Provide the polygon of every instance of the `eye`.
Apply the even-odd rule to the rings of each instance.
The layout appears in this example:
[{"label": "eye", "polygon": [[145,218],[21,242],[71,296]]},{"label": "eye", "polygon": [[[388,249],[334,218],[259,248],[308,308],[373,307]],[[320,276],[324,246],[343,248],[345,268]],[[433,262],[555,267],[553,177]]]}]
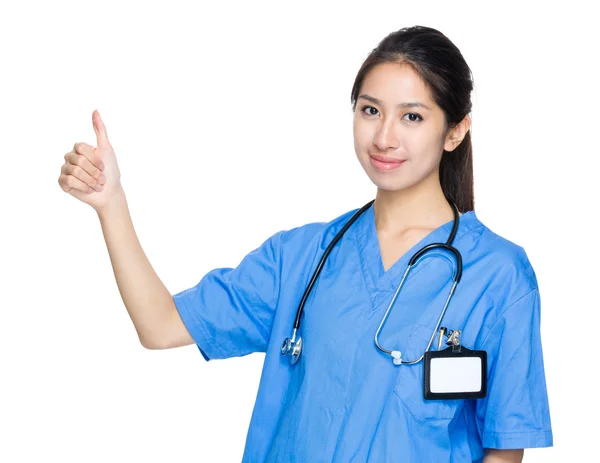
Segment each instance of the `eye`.
[{"label": "eye", "polygon": [[418,119],[409,119],[409,122],[419,122],[423,120],[423,119],[419,114],[415,113],[408,113],[404,116],[414,116]]},{"label": "eye", "polygon": [[374,107],[366,105],[367,106],[363,106],[361,109],[362,112],[368,115],[376,115],[372,113],[364,110],[373,109],[376,111],[378,111]]}]

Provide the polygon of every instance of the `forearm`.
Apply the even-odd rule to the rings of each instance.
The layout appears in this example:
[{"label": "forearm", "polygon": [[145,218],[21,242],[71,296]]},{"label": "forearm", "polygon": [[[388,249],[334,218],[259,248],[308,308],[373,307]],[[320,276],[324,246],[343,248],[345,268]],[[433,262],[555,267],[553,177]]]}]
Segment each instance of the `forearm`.
[{"label": "forearm", "polygon": [[524,449],[512,450],[485,449],[485,454],[483,459],[483,463],[521,463],[523,458],[524,453]]},{"label": "forearm", "polygon": [[133,225],[124,191],[123,193],[113,197],[110,202],[98,211],[98,215],[109,254],[113,270],[121,297],[138,334],[141,343],[146,347],[158,346],[160,329],[163,325],[173,304],[172,296],[153,269],[140,244]]}]

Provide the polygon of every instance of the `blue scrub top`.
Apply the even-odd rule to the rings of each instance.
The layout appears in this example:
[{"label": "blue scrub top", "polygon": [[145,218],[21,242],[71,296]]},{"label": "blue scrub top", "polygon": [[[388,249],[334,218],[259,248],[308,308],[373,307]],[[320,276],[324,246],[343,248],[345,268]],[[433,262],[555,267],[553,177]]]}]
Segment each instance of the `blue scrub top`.
[{"label": "blue scrub top", "polygon": [[[426,244],[446,241],[454,223],[450,221],[431,232],[384,272],[371,205],[345,233],[331,252],[308,299],[301,319],[302,355],[294,366],[280,352],[283,340],[290,336],[299,302],[317,264],[332,239],[358,209],[346,213],[328,223],[312,223],[276,233],[242,259],[237,268],[217,268],[207,273],[197,285],[172,296],[182,319],[206,361],[241,356],[256,352],[266,352],[261,380],[247,436],[243,462],[470,462],[482,460],[484,448],[511,449],[552,446],[552,435],[540,337],[540,296],[535,274],[523,248],[492,232],[470,211],[463,214],[454,242],[463,259],[463,274],[441,325],[462,331],[462,346],[488,351],[488,393],[486,399],[425,401],[422,390],[423,364],[394,366],[389,355],[382,353],[374,344],[374,335],[413,254]],[[433,250],[424,255],[411,271],[379,336],[380,346],[401,351],[404,359],[416,359],[424,352],[451,287],[455,264],[449,251]]]}]

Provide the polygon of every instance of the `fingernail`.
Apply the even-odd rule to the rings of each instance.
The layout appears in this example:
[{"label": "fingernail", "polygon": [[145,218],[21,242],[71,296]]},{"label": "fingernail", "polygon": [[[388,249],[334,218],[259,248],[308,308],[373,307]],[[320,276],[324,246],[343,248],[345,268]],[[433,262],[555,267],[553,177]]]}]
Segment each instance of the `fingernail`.
[{"label": "fingernail", "polygon": [[98,180],[100,182],[98,183],[104,184],[106,181],[105,175],[101,174]]},{"label": "fingernail", "polygon": [[95,189],[98,191],[102,191],[103,189],[103,185],[97,184],[96,183]]},{"label": "fingernail", "polygon": [[98,166],[99,169],[103,171],[104,169],[104,165],[102,161]]}]

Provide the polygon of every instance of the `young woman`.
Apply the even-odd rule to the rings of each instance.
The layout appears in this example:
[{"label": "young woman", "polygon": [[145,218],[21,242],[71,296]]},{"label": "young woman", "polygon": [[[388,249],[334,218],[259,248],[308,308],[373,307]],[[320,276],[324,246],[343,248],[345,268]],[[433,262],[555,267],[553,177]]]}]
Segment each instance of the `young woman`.
[{"label": "young woman", "polygon": [[[552,436],[540,338],[540,296],[534,271],[523,248],[494,233],[477,218],[474,209],[470,123],[472,75],[459,50],[439,30],[415,26],[391,33],[374,49],[359,71],[352,90],[354,146],[360,164],[377,188],[375,202],[343,214],[327,223],[312,223],[274,234],[242,259],[237,267],[210,270],[194,287],[171,296],[153,270],[137,240],[128,211],[117,162],[98,112],[93,113],[98,147],[79,142],[67,156],[59,180],[62,189],[97,209],[121,294],[144,347],[168,348],[196,343],[205,359],[222,359],[257,352],[267,353],[244,453],[243,462],[424,462],[521,461],[524,448],[552,446]],[[404,363],[436,348],[431,339],[441,325],[459,332],[462,347],[487,353],[487,390],[484,398],[431,400],[423,398],[424,362]],[[458,262],[449,250],[437,247],[420,257],[409,274],[404,274],[415,252],[431,243],[446,243],[450,237],[462,260],[462,278],[453,288]],[[300,328],[291,336],[299,304],[306,293]],[[342,237],[332,246],[322,266],[319,261],[335,236],[350,222]],[[309,294],[304,291],[317,267],[320,271]],[[438,320],[452,290],[452,298],[440,324]],[[295,354],[302,337],[301,356]]]}]

